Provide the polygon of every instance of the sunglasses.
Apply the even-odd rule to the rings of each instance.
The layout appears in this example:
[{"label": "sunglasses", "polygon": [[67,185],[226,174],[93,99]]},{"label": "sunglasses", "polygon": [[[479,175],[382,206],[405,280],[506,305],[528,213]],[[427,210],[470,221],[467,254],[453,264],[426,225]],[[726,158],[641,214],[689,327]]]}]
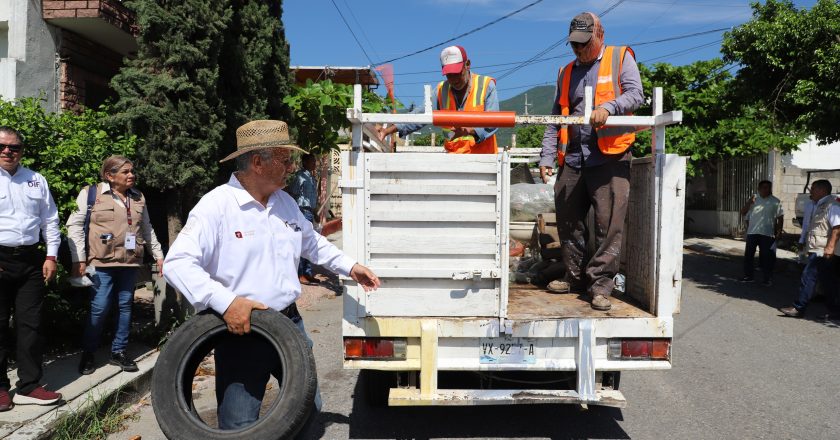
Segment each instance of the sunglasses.
[{"label": "sunglasses", "polygon": [[0,144],[0,152],[4,151],[7,147],[12,153],[18,153],[23,149],[23,145],[21,144]]},{"label": "sunglasses", "polygon": [[585,47],[588,43],[588,42],[586,43],[570,42],[570,45],[575,48],[580,48]]}]

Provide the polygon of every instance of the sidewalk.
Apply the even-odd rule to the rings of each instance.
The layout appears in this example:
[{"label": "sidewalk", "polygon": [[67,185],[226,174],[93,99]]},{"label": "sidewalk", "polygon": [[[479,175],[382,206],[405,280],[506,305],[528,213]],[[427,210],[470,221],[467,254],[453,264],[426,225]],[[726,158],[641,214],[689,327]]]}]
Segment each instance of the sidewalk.
[{"label": "sidewalk", "polygon": [[[684,248],[695,252],[723,257],[728,257],[743,258],[745,245],[743,240],[722,237],[710,236],[694,236],[684,238]],[[783,272],[797,274],[801,271],[801,266],[798,262],[798,257],[796,253],[785,250],[779,249],[775,253],[777,257],[775,269],[778,272]],[[756,255],[756,263],[758,260],[758,255]]]}]

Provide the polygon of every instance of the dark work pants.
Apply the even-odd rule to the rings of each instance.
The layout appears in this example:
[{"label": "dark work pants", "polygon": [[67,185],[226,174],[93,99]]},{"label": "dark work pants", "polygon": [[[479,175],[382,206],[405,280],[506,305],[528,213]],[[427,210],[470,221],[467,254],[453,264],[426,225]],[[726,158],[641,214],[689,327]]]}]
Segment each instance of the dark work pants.
[{"label": "dark work pants", "polygon": [[759,263],[761,268],[764,281],[771,281],[776,258],[776,252],[772,248],[775,241],[774,237],[758,234],[749,234],[746,238],[746,242],[744,258],[744,276],[753,277],[754,273],[754,258],[757,246],[759,250]]},{"label": "dark work pants", "polygon": [[[614,278],[619,268],[622,239],[629,195],[629,181],[630,163],[626,160],[614,160],[598,166],[578,169],[567,166],[561,168],[555,184],[555,204],[559,237],[562,244],[561,251],[562,259],[567,268],[566,280],[573,285],[586,286],[589,294],[610,296],[614,287]],[[586,255],[587,243],[586,217],[591,207],[594,211],[594,221],[595,249],[594,254],[590,256]]]},{"label": "dark work pants", "polygon": [[3,270],[0,274],[0,389],[10,390],[10,383],[7,373],[8,360],[11,343],[11,332],[9,322],[13,308],[17,339],[16,358],[19,379],[16,385],[18,394],[27,394],[38,386],[43,373],[42,364],[43,336],[41,330],[41,311],[46,292],[43,274],[44,253],[33,247],[26,251],[14,253],[10,251],[0,250],[0,266]]}]

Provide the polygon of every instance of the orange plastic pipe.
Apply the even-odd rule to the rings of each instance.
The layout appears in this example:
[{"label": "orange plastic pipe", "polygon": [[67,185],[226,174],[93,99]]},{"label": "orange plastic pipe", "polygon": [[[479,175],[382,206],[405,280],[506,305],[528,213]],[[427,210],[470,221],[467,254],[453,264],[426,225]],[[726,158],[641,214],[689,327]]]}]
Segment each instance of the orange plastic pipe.
[{"label": "orange plastic pipe", "polygon": [[433,125],[441,127],[514,127],[516,114],[512,111],[490,112],[461,111],[443,110],[437,110],[433,112]]}]

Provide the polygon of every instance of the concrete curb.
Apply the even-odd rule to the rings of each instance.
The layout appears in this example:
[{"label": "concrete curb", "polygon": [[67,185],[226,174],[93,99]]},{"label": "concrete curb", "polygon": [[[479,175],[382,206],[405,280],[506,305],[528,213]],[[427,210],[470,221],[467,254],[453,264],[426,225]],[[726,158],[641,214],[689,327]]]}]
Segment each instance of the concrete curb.
[{"label": "concrete curb", "polygon": [[50,409],[36,418],[31,420],[19,427],[5,438],[10,439],[49,439],[54,433],[55,426],[64,418],[90,410],[95,402],[102,399],[113,399],[118,392],[128,393],[133,398],[138,398],[146,393],[150,388],[152,372],[159,353],[158,348],[147,352],[136,359],[140,371],[133,373],[124,373],[119,369],[85,391],[70,399],[64,404]]}]

